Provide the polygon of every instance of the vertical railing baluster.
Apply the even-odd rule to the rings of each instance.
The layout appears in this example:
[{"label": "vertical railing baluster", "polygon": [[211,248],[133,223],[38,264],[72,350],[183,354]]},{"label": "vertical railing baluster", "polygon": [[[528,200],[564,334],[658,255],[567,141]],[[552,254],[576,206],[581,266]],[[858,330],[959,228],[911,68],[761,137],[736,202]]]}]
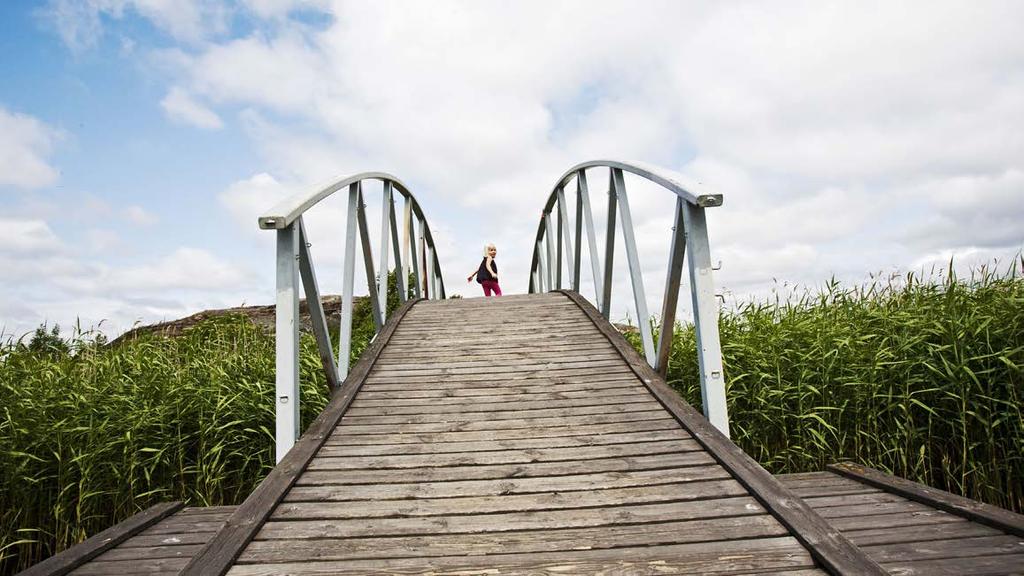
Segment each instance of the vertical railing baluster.
[{"label": "vertical railing baluster", "polygon": [[299,434],[299,274],[299,238],[298,227],[294,223],[277,231],[276,294],[275,345],[276,359],[275,389],[276,423],[275,428],[276,450],[276,461],[280,462],[291,448]]},{"label": "vertical railing baluster", "polygon": [[686,243],[686,232],[683,213],[685,201],[677,195],[676,202],[674,224],[669,256],[667,275],[662,306],[661,325],[657,346],[657,357],[654,367],[662,376],[666,378],[674,331],[677,307]]},{"label": "vertical railing baluster", "polygon": [[545,265],[545,253],[542,240],[538,240],[536,247],[538,254],[538,265],[539,287],[539,292],[544,293],[548,291],[548,287],[546,282],[547,272]]},{"label": "vertical railing baluster", "polygon": [[687,233],[686,240],[695,325],[700,374],[702,399],[705,415],[712,424],[728,437],[729,427],[719,329],[717,303],[714,290],[709,242],[704,208],[686,203],[684,209],[684,222]]},{"label": "vertical railing baluster", "polygon": [[557,289],[562,289],[563,259],[563,251],[562,236],[564,226],[562,216],[562,212],[558,205],[558,199],[556,195],[555,205],[551,208],[556,211],[555,213],[555,236],[554,240],[556,252],[556,261],[555,268],[556,280],[555,284]]},{"label": "vertical railing baluster", "polygon": [[577,175],[578,183],[578,194],[582,202],[590,257],[597,308],[607,317],[607,312],[604,306],[604,296],[601,278],[602,277],[596,240],[596,236],[585,170],[580,170]]},{"label": "vertical railing baluster", "polygon": [[412,200],[407,197],[405,207],[405,228],[406,240],[413,278],[414,288],[414,294],[417,299],[422,298],[422,293],[420,279],[420,271],[415,230]]},{"label": "vertical railing baluster", "polygon": [[352,183],[349,188],[349,195],[343,265],[342,303],[340,323],[339,352],[339,376],[343,380],[347,377],[350,363],[355,264],[355,249],[357,230],[357,215],[359,199],[359,183]]},{"label": "vertical railing baluster", "polygon": [[612,169],[613,185],[618,201],[623,230],[623,236],[632,285],[638,325],[646,358],[649,365],[654,366],[657,359],[651,332],[650,319],[642,275],[642,270],[639,263],[634,228],[622,171],[618,169]]},{"label": "vertical railing baluster", "polygon": [[[565,252],[567,261],[567,270],[571,272],[575,269],[571,241],[569,231],[570,226],[564,191],[564,187],[559,187],[557,191],[557,204],[559,211],[559,241],[564,243]],[[562,269],[562,263],[560,258],[559,265],[560,274]],[[561,282],[559,279],[559,286],[561,289]],[[559,252],[561,255],[561,243]],[[575,281],[575,273],[573,279]]]},{"label": "vertical railing baluster", "polygon": [[606,241],[604,269],[603,294],[601,300],[601,308],[602,314],[605,318],[610,320],[610,311],[612,284],[612,277],[614,261],[615,236],[616,220],[616,196],[613,181],[612,169],[609,169],[609,178],[608,201],[606,236]]},{"label": "vertical railing baluster", "polygon": [[381,210],[380,263],[378,267],[377,281],[378,299],[380,306],[381,320],[383,324],[387,319],[388,286],[390,226],[389,211],[392,198],[392,183],[385,180],[382,185],[383,196]]},{"label": "vertical railing baluster", "polygon": [[417,215],[418,246],[421,259],[419,263],[422,271],[422,276],[421,281],[423,284],[423,297],[427,299],[432,299],[432,293],[429,284],[430,273],[427,264],[427,247],[425,237],[425,221]]},{"label": "vertical railing baluster", "polygon": [[340,385],[337,368],[333,356],[333,352],[325,313],[322,305],[319,288],[312,259],[310,245],[302,217],[297,220],[299,232],[299,267],[311,323],[317,346],[328,384],[333,389]]},{"label": "vertical railing baluster", "polygon": [[440,299],[440,294],[438,288],[436,264],[436,254],[434,246],[431,244],[428,249],[429,257],[430,283],[430,291],[434,299]]},{"label": "vertical railing baluster", "polygon": [[372,314],[377,332],[383,327],[381,304],[377,297],[373,258],[365,212],[365,202],[362,193],[362,187],[360,182],[359,191],[359,199],[357,207],[358,226],[363,256],[364,266]]},{"label": "vertical railing baluster", "polygon": [[397,221],[395,211],[394,198],[392,193],[392,200],[387,206],[389,217],[389,226],[391,237],[391,241],[393,248],[393,256],[395,263],[396,285],[400,302],[404,303],[408,297],[406,286],[407,279],[406,275],[407,273],[402,261],[402,248],[399,242]]},{"label": "vertical railing baluster", "polygon": [[573,271],[572,290],[578,293],[580,292],[582,236],[583,216],[583,207],[580,190],[579,178],[577,175],[576,213],[575,228],[575,250],[573,260]]},{"label": "vertical railing baluster", "polygon": [[545,226],[545,233],[544,235],[547,252],[548,291],[554,290],[556,286],[555,281],[555,257],[554,240],[553,236],[555,232],[550,211],[544,214]]}]

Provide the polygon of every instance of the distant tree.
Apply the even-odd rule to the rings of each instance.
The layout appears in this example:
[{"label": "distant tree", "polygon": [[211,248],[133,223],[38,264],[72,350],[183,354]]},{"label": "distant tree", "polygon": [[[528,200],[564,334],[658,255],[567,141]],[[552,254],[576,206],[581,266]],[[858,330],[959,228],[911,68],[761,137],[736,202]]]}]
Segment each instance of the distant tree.
[{"label": "distant tree", "polygon": [[38,355],[49,356],[55,360],[68,355],[70,351],[69,345],[60,335],[60,327],[56,323],[49,331],[44,323],[37,328],[27,346],[28,351]]}]

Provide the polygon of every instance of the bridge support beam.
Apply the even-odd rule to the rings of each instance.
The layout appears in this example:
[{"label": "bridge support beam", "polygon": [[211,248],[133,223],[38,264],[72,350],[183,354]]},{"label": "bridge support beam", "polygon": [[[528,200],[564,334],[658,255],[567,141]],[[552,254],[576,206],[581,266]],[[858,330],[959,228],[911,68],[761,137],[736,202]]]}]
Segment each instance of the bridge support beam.
[{"label": "bridge support beam", "polygon": [[724,436],[729,437],[729,425],[718,320],[718,308],[714,290],[709,242],[704,207],[684,203],[683,221],[687,234],[686,239],[694,316],[703,408],[706,417]]}]

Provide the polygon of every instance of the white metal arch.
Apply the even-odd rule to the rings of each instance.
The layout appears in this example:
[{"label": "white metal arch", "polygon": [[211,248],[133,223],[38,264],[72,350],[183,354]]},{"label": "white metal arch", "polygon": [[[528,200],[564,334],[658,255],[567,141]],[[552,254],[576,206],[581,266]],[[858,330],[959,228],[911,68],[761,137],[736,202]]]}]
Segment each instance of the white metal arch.
[{"label": "white metal arch", "polygon": [[[310,193],[299,193],[283,201],[258,219],[260,228],[277,231],[276,304],[276,458],[279,462],[293,445],[300,433],[299,360],[299,283],[303,286],[319,353],[329,384],[337,388],[348,374],[351,342],[356,240],[358,233],[376,330],[380,330],[386,320],[388,289],[389,253],[393,254],[399,299],[405,302],[407,270],[412,272],[415,297],[445,298],[445,288],[433,237],[421,206],[405,184],[392,175],[382,172],[364,172],[336,179]],[[349,191],[343,267],[343,283],[338,356],[336,364],[303,219],[304,213],[322,200],[345,188]],[[379,266],[375,269],[365,212],[363,181],[381,180],[383,190]],[[395,190],[405,199],[401,245],[394,203]]]},{"label": "white metal arch", "polygon": [[[534,244],[529,287],[531,293],[563,288],[563,267],[571,272],[570,289],[579,292],[583,235],[585,229],[595,290],[595,303],[605,317],[609,318],[612,283],[617,211],[620,219],[636,309],[645,356],[649,364],[662,374],[666,374],[674,324],[684,256],[687,252],[696,333],[704,414],[714,426],[728,436],[729,428],[718,321],[709,244],[704,209],[722,205],[723,197],[670,171],[639,162],[612,160],[595,160],[577,164],[564,173],[555,184],[545,203]],[[657,184],[676,195],[674,231],[670,251],[661,319],[662,329],[656,344],[649,329],[649,314],[623,172],[629,172]],[[586,172],[590,168],[609,168],[608,213],[603,271],[597,247]],[[570,237],[570,222],[564,189],[576,179],[575,238]]]}]

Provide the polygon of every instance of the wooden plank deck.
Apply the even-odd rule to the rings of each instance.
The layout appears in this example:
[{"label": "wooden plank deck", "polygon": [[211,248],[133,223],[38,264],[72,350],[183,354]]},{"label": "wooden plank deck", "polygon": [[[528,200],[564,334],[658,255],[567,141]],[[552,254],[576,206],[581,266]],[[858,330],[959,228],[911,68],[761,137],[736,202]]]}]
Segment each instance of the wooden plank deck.
[{"label": "wooden plank deck", "polygon": [[[779,475],[780,481],[800,496],[833,525],[891,573],[903,576],[988,576],[1024,574],[1024,517],[903,480],[871,471],[878,482],[872,484],[858,474],[849,476],[828,471],[811,473]],[[909,491],[899,490],[911,498],[895,492],[899,486]],[[846,470],[856,471],[859,467],[846,466]]]},{"label": "wooden plank deck", "polygon": [[[781,573],[820,574],[821,549],[836,546],[827,533],[811,540],[822,545],[810,547],[765,504],[764,487],[758,492],[707,448],[709,430],[699,429],[699,438],[668,408],[622,352],[579,303],[561,293],[456,301],[422,301],[402,311],[401,320],[383,333],[344,405],[312,432],[316,439],[296,448],[307,457],[281,462],[293,475],[271,480],[280,488],[255,495],[240,508],[230,528],[191,562],[185,573],[276,574],[569,573]],[[849,544],[847,562],[863,561],[864,574],[877,567]],[[770,488],[774,481],[762,469],[757,479]]]}]

